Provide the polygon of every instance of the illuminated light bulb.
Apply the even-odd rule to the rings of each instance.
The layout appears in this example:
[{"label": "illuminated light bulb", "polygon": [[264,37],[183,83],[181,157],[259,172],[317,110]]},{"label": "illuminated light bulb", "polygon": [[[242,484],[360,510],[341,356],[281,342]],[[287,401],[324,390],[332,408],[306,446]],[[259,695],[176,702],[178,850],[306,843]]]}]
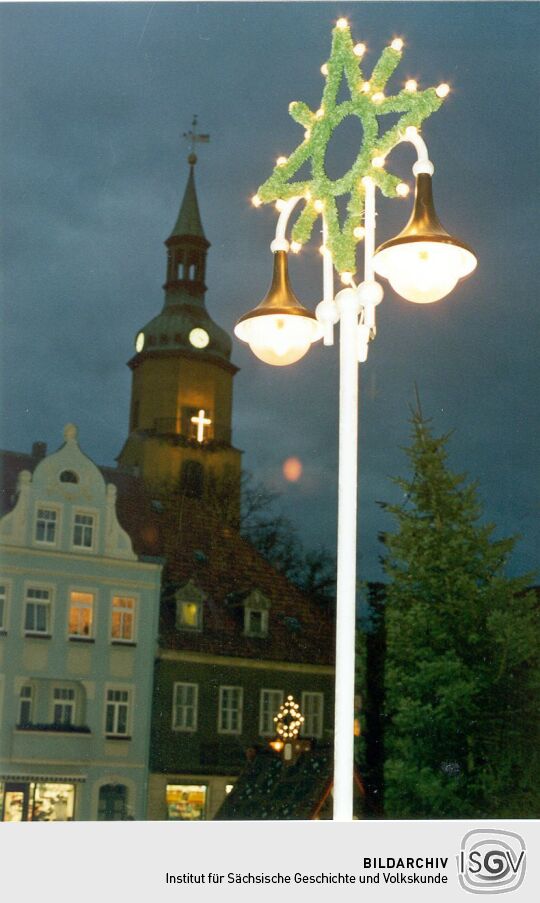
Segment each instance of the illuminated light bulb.
[{"label": "illuminated light bulb", "polygon": [[360,226],[353,228],[353,236],[358,239],[361,239],[365,237],[365,228],[361,226]]},{"label": "illuminated light bulb", "polygon": [[370,82],[367,81],[362,84],[361,91],[364,93],[369,93],[371,89],[371,87]]},{"label": "illuminated light bulb", "polygon": [[408,79],[410,80],[407,80],[404,86],[406,91],[412,93],[416,91],[418,86],[417,81],[413,79]]},{"label": "illuminated light bulb", "polygon": [[396,193],[401,197],[406,197],[409,193],[410,189],[408,183],[400,182],[396,187]]},{"label": "illuminated light bulb", "polygon": [[321,73],[325,76],[329,75],[328,74],[328,66],[325,62],[320,68]]},{"label": "illuminated light bulb", "polygon": [[336,27],[341,30],[345,30],[348,26],[348,20],[345,18],[339,18],[336,23]]},{"label": "illuminated light bulb", "polygon": [[322,119],[324,116],[324,108],[322,107],[316,111],[315,116],[316,119]]},{"label": "illuminated light bulb", "polygon": [[277,158],[276,163],[277,166],[281,166],[285,165],[288,161],[286,157],[285,156],[281,156]]},{"label": "illuminated light bulb", "polygon": [[398,38],[392,41],[390,46],[394,50],[398,52],[399,52],[403,49],[404,43],[402,39]]},{"label": "illuminated light bulb", "polygon": [[340,275],[341,282],[346,285],[350,284],[353,275],[352,272],[348,271],[343,271]]},{"label": "illuminated light bulb", "polygon": [[304,138],[307,140],[309,140],[311,136],[311,131],[310,129],[306,129],[306,130],[304,133]]},{"label": "illuminated light bulb", "polygon": [[319,252],[323,257],[326,251],[327,250],[325,245],[321,245],[319,248]]},{"label": "illuminated light bulb", "polygon": [[310,201],[312,196],[310,190],[308,190],[310,189],[306,190],[305,195],[304,195],[306,200]]},{"label": "illuminated light bulb", "polygon": [[383,168],[385,164],[385,158],[382,156],[376,156],[372,158],[372,166],[375,168]]},{"label": "illuminated light bulb", "polygon": [[320,327],[316,320],[302,316],[282,314],[259,316],[238,325],[245,327],[241,335],[235,330],[238,337],[247,341],[254,354],[261,360],[266,363],[277,366],[283,366],[294,363],[302,358],[307,352],[312,342],[321,337]]},{"label": "illuminated light bulb", "polygon": [[356,56],[360,58],[365,54],[366,50],[366,45],[363,43],[358,43],[353,47],[353,52]]},{"label": "illuminated light bulb", "polygon": [[299,102],[295,101],[291,101],[293,102],[290,102],[288,108],[289,112],[293,112],[292,111],[297,104]]},{"label": "illuminated light bulb", "polygon": [[383,102],[385,98],[385,96],[383,92],[377,92],[373,95],[372,99],[375,104],[379,104]]},{"label": "illuminated light bulb", "polygon": [[294,253],[296,254],[300,252],[302,246],[299,242],[295,241],[292,241],[290,245],[290,250]]},{"label": "illuminated light bulb", "polygon": [[452,291],[458,280],[471,272],[476,265],[476,259],[472,253],[461,247],[445,243],[426,240],[390,247],[375,254],[374,263],[376,272],[388,279],[395,291],[407,300],[417,303],[430,303],[439,300]]},{"label": "illuminated light bulb", "polygon": [[441,83],[436,89],[436,93],[439,98],[445,98],[449,94],[450,90],[450,86],[445,83]]},{"label": "illuminated light bulb", "polygon": [[251,202],[253,206],[257,207],[261,206],[262,202],[262,201],[258,194],[256,194],[251,198]]},{"label": "illuminated light bulb", "polygon": [[324,209],[324,203],[322,200],[318,199],[314,201],[314,207],[317,212],[322,212]]},{"label": "illuminated light bulb", "polygon": [[418,129],[414,126],[410,126],[406,128],[405,133],[405,137],[410,139],[415,137],[418,133]]}]

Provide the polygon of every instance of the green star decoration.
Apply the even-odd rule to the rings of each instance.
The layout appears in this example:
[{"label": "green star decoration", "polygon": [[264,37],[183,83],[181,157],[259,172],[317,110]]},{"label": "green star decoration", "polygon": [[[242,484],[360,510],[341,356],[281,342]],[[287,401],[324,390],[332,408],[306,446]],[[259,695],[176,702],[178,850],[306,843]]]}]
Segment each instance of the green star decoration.
[{"label": "green star decoration", "polygon": [[[403,137],[406,128],[412,126],[418,128],[424,120],[441,106],[442,100],[433,87],[420,91],[403,90],[393,96],[386,97],[383,92],[388,80],[401,60],[401,49],[389,46],[384,49],[368,80],[363,76],[359,57],[363,53],[355,50],[348,25],[338,24],[333,30],[331,55],[325,67],[326,81],[320,110],[313,112],[304,102],[292,102],[289,107],[290,116],[306,129],[304,140],[285,161],[280,160],[269,179],[258,189],[257,195],[261,202],[266,203],[299,195],[305,197],[305,205],[292,229],[292,240],[303,246],[309,239],[316,219],[324,212],[328,230],[327,244],[338,272],[356,273],[356,245],[362,238],[354,230],[362,226],[365,190],[362,179],[368,175],[387,197],[395,197],[400,179],[373,164],[374,159],[386,156]],[[337,180],[330,180],[325,171],[325,157],[328,144],[334,132],[348,115],[360,119],[363,129],[363,140],[355,161],[347,173]],[[399,121],[380,136],[378,117],[391,113],[402,113]],[[336,198],[350,194],[345,222],[340,229]],[[311,160],[311,180],[289,181],[307,160]],[[351,99],[337,104],[337,97],[344,75]]]}]

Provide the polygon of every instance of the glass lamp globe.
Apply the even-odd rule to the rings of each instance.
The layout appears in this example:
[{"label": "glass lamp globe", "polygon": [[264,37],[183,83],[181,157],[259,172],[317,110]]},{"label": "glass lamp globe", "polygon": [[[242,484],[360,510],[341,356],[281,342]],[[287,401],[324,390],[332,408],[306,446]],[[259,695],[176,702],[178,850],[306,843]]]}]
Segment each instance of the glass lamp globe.
[{"label": "glass lamp globe", "polygon": [[433,204],[431,175],[422,172],[417,178],[415,202],[411,218],[401,233],[380,246],[375,253],[373,263],[376,272],[389,280],[395,291],[407,300],[417,303],[431,303],[441,299],[452,291],[458,280],[468,275],[475,269],[477,262],[475,254],[465,243],[449,234],[438,220]]},{"label": "glass lamp globe", "polygon": [[241,318],[236,325],[234,331],[236,336],[241,340],[247,342],[255,355],[264,362],[276,366],[283,366],[294,363],[302,358],[307,352],[311,343],[322,337],[322,329],[314,314],[302,305],[293,293],[288,277],[287,256],[286,251],[276,251],[274,255],[274,269],[272,283],[266,296],[260,304]]}]

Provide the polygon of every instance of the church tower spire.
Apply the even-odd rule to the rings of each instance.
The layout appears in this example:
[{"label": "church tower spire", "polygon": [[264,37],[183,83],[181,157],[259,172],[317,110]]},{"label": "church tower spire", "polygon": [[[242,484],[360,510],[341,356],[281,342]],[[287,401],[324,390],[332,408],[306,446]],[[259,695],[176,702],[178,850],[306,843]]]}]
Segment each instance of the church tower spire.
[{"label": "church tower spire", "polygon": [[132,373],[132,385],[129,434],[118,459],[119,468],[139,473],[154,490],[179,488],[190,495],[203,497],[220,480],[225,480],[233,495],[239,494],[240,472],[240,452],[232,446],[232,380],[238,368],[230,361],[232,346],[231,338],[209,315],[205,302],[206,259],[210,244],[204,233],[195,185],[195,141],[208,141],[208,136],[197,134],[195,117],[191,131],[186,136],[192,144],[188,159],[189,173],[178,215],[171,233],[165,242],[167,254],[164,303],[161,312],[138,331],[135,340],[135,354],[128,363]]}]

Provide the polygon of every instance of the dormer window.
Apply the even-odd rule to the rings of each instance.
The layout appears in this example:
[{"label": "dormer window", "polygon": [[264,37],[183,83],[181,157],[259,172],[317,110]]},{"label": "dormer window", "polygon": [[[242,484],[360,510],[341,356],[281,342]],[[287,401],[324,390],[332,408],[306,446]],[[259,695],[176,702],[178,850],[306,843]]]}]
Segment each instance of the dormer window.
[{"label": "dormer window", "polygon": [[268,635],[268,628],[270,603],[267,597],[262,594],[259,590],[255,590],[248,595],[244,601],[244,635],[254,637],[264,637]]},{"label": "dormer window", "polygon": [[177,603],[177,625],[180,629],[199,630],[202,628],[202,604],[198,602],[192,602],[182,601]]},{"label": "dormer window", "polygon": [[203,626],[203,606],[206,596],[191,580],[175,593],[176,613],[176,629],[184,631],[201,631]]},{"label": "dormer window", "polygon": [[268,612],[259,610],[245,609],[245,634],[249,636],[266,636],[268,632]]}]

